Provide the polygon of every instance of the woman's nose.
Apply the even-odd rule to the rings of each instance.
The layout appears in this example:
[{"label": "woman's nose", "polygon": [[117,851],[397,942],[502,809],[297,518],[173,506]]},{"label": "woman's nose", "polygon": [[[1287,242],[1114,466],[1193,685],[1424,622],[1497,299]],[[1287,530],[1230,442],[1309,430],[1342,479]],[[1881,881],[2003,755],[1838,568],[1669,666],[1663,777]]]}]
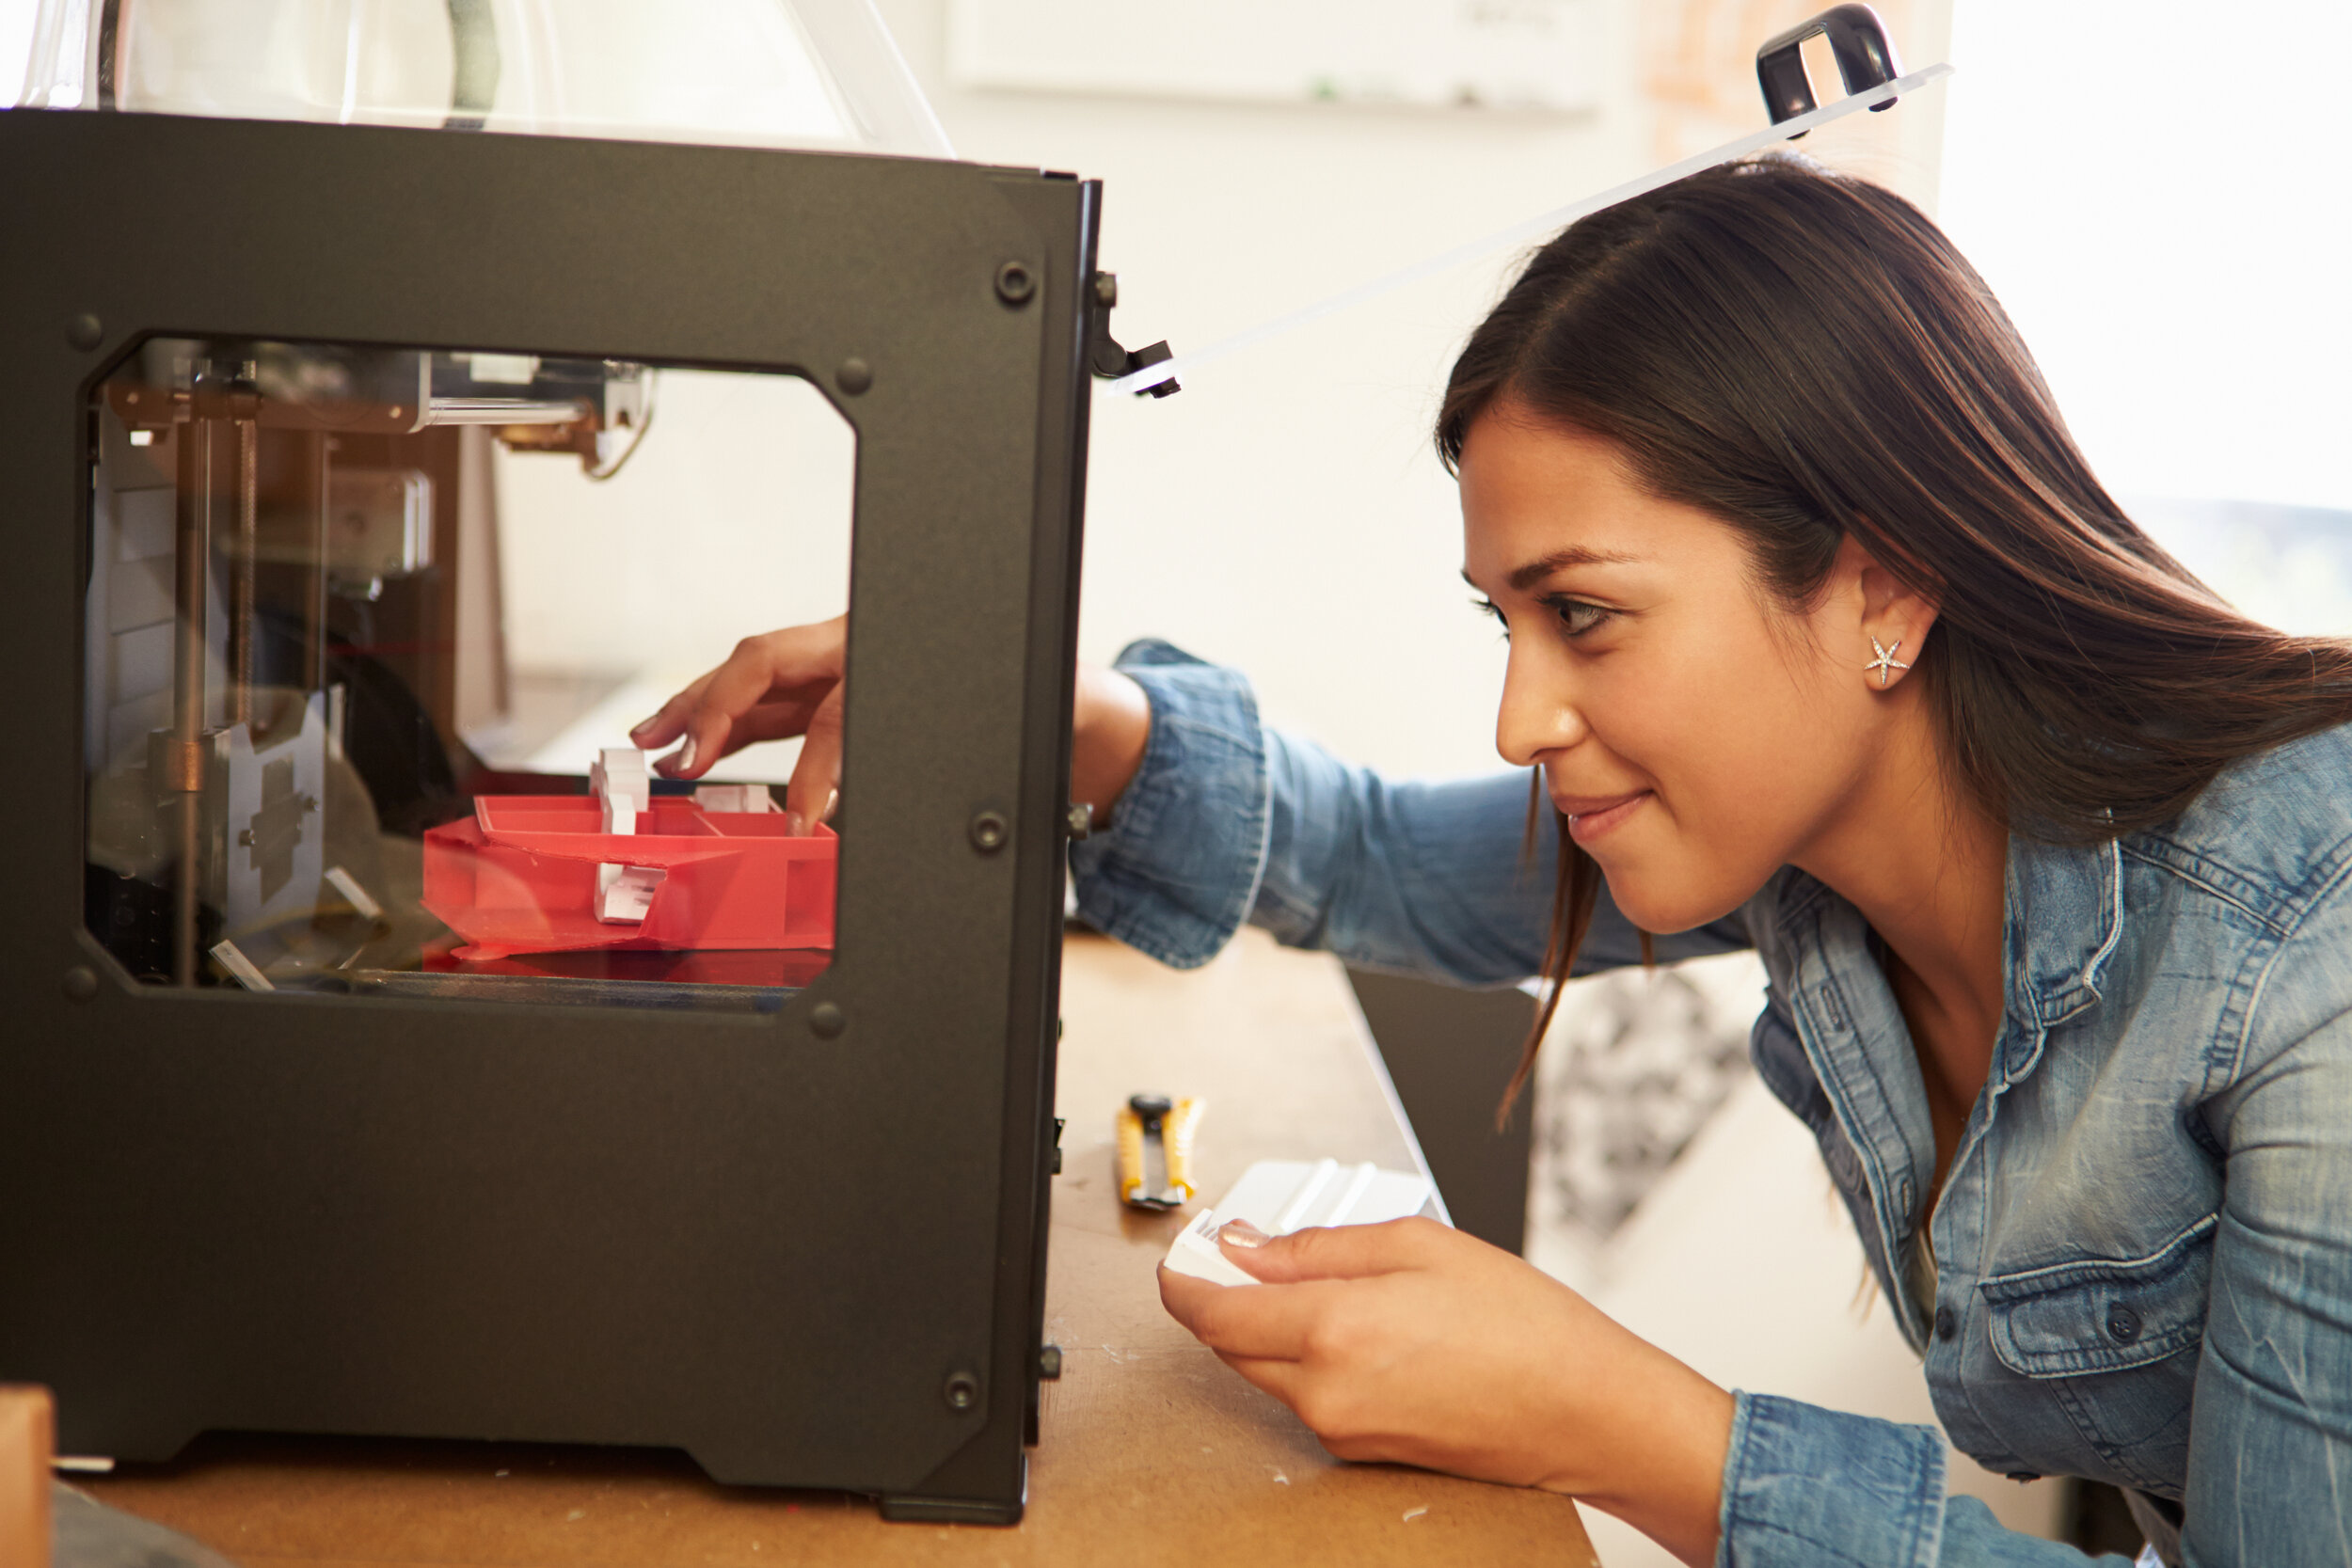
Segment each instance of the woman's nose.
[{"label": "woman's nose", "polygon": [[1545,662],[1522,652],[1516,644],[1507,667],[1497,728],[1497,750],[1504,760],[1515,767],[1537,767],[1548,753],[1575,745],[1586,733],[1585,723],[1561,672],[1545,667]]}]

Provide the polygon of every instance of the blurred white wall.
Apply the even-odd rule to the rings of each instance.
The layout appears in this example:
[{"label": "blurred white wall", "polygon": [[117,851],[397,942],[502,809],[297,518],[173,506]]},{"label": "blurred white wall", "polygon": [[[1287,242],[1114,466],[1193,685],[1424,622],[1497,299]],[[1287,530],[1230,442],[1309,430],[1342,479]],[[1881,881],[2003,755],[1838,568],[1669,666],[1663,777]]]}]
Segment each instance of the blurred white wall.
[{"label": "blurred white wall", "polygon": [[2352,54],[2352,8],[2340,0],[2279,0],[2245,16],[2257,32],[2233,33],[2229,16],[2182,0],[2151,0],[2123,8],[2101,0],[1957,0],[1941,220],[1994,289],[2033,350],[2074,433],[2110,489],[2142,496],[2203,498],[2352,510],[2352,183],[2341,150],[2352,131],[2352,101],[2332,80]]},{"label": "blurred white wall", "polygon": [[[1464,770],[1491,764],[1491,696],[1500,689],[1500,644],[1462,588],[1454,489],[1429,451],[1428,427],[1452,354],[1495,293],[1504,263],[1499,259],[1203,370],[1165,401],[1097,393],[1091,449],[1082,651],[1105,660],[1133,637],[1157,634],[1250,671],[1269,712],[1360,760],[1414,772]],[[1640,150],[1629,69],[1601,70],[1601,110],[1580,119],[1303,104],[1290,107],[959,90],[947,83],[945,0],[882,0],[882,8],[962,157],[1073,170],[1106,182],[1102,261],[1121,279],[1114,329],[1130,347],[1165,337],[1181,354],[1634,172]],[[1601,4],[1605,48],[1629,61],[1620,7]]]},{"label": "blurred white wall", "polygon": [[[517,751],[494,733],[469,738],[498,765],[575,773],[599,747],[627,745],[626,732],[694,677],[725,657],[743,634],[834,616],[847,607],[855,446],[852,431],[808,382],[782,375],[670,371],[658,372],[653,420],[622,467],[606,483],[588,483],[573,455],[495,451],[492,460],[500,504],[502,595],[509,663],[521,680],[516,698],[527,705],[532,678],[596,676],[601,695],[553,733],[524,723],[532,738]],[[756,747],[723,765],[720,777],[787,781],[799,743]]]},{"label": "blurred white wall", "polygon": [[0,104],[15,104],[24,84],[39,0],[0,0]]}]

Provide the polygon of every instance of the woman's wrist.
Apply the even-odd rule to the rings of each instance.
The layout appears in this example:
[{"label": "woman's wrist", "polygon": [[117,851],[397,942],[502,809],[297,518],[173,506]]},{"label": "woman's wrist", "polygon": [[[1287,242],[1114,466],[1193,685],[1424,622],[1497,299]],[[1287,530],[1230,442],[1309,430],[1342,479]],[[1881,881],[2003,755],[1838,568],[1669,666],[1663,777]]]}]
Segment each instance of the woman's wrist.
[{"label": "woman's wrist", "polygon": [[1689,1564],[1711,1564],[1717,1553],[1723,1478],[1736,1410],[1735,1397],[1660,1349],[1619,1328],[1625,1341],[1621,1354],[1582,1364],[1573,1374],[1577,1386],[1565,1402],[1572,1426],[1559,1468],[1543,1484],[1546,1489],[1565,1492],[1643,1530]]},{"label": "woman's wrist", "polygon": [[1097,830],[1109,825],[1119,800],[1141,766],[1150,739],[1152,713],[1149,698],[1139,684],[1117,670],[1082,663],[1077,668],[1073,725],[1073,752],[1070,798],[1073,803],[1089,805]]}]

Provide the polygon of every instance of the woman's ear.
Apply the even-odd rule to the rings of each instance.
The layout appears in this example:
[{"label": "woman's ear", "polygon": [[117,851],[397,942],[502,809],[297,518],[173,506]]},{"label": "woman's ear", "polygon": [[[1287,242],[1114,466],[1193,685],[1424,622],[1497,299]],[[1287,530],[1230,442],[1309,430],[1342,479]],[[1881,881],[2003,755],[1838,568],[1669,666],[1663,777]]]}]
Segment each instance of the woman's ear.
[{"label": "woman's ear", "polygon": [[1872,689],[1889,689],[1913,668],[1940,610],[1940,600],[1910,587],[1873,558],[1859,540],[1850,533],[1840,546],[1836,573],[1852,586],[1848,601],[1853,609],[1852,647],[1857,657],[1851,661]]}]

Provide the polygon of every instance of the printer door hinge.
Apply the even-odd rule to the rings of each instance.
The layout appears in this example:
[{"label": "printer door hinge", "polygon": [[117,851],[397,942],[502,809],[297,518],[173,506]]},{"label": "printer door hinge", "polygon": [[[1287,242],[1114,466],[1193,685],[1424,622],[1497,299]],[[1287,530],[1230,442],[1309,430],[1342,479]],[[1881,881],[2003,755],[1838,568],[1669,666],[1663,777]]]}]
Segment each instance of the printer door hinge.
[{"label": "printer door hinge", "polygon": [[[1113,380],[1174,357],[1165,340],[1133,351],[1125,349],[1110,333],[1109,317],[1118,296],[1116,275],[1098,271],[1091,280],[1089,309],[1089,364],[1095,377]],[[1137,392],[1162,399],[1182,389],[1180,382],[1171,378]]]}]

